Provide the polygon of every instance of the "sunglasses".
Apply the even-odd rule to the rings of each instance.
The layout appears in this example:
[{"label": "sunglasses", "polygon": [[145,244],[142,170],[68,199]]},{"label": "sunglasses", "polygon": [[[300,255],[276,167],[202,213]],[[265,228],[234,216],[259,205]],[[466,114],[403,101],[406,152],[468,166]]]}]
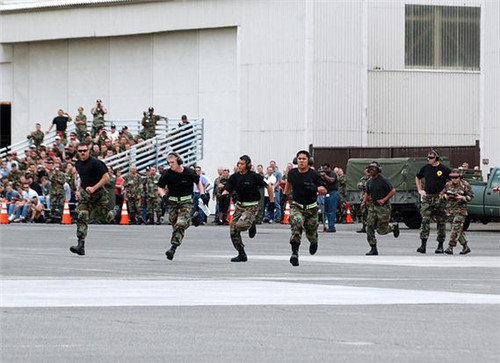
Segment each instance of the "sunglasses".
[{"label": "sunglasses", "polygon": [[452,179],[457,179],[461,177],[458,175],[450,175],[451,180]]},{"label": "sunglasses", "polygon": [[78,150],[79,153],[84,153],[88,152],[88,149],[84,149],[86,150]]},{"label": "sunglasses", "polygon": [[430,160],[435,159],[435,156],[428,156],[427,159]]}]

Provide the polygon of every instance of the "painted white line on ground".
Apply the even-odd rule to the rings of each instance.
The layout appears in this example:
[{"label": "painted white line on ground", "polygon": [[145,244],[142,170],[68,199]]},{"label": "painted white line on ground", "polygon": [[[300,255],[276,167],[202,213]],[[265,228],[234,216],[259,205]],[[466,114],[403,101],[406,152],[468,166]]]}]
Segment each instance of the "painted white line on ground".
[{"label": "painted white line on ground", "polygon": [[[312,256],[304,254],[299,257],[300,262],[319,262],[324,263],[347,264],[380,265],[418,267],[439,267],[448,268],[453,267],[462,268],[474,267],[493,268],[500,268],[500,258],[497,256],[493,257],[477,256],[450,256],[446,255],[430,256],[426,255],[406,256],[328,256],[317,255]],[[289,256],[277,255],[248,255],[249,260],[265,260],[286,261],[288,264]],[[206,257],[230,259],[229,255],[207,255]]]},{"label": "painted white line on ground", "polygon": [[2,280],[0,306],[4,308],[9,307],[81,307],[114,306],[194,306],[247,305],[373,305],[396,304],[500,304],[500,295],[494,295],[415,290],[339,286],[282,282],[254,281],[162,281],[140,280]]}]

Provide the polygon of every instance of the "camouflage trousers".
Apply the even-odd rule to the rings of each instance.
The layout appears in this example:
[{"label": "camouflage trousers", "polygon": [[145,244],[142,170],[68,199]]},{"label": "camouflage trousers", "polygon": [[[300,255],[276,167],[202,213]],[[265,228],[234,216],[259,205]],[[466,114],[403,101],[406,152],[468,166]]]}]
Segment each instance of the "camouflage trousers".
[{"label": "camouflage trousers", "polygon": [[319,223],[318,216],[318,207],[313,208],[309,209],[303,209],[295,204],[293,202],[290,207],[290,213],[289,220],[291,231],[290,243],[300,245],[303,231],[305,231],[306,236],[310,243],[314,244],[318,243],[318,233],[317,231]]},{"label": "camouflage trousers", "polygon": [[437,242],[444,242],[446,238],[446,213],[445,211],[446,201],[438,195],[426,195],[422,200],[421,209],[422,221],[421,223],[420,238],[427,240],[429,236],[430,232],[430,225],[433,215],[437,224]]},{"label": "camouflage trousers", "polygon": [[148,217],[150,220],[154,220],[155,214],[156,214],[158,220],[161,216],[161,200],[157,197],[150,197],[152,198],[147,198],[147,211]]},{"label": "camouflage trousers", "polygon": [[85,137],[85,133],[87,133],[87,129],[86,127],[82,128],[77,127],[76,130],[77,139],[81,142],[84,138]]},{"label": "camouflage trousers", "polygon": [[193,204],[192,201],[187,202],[183,203],[179,203],[174,201],[168,201],[169,218],[169,222],[172,226],[173,232],[172,230],[171,244],[178,246],[180,246],[184,237],[185,232],[189,227],[191,223],[191,212],[193,208]]},{"label": "camouflage trousers", "polygon": [[257,214],[259,211],[259,205],[243,207],[238,201],[235,205],[235,211],[230,224],[230,235],[232,243],[236,250],[241,251],[244,247],[241,236],[241,232],[248,230],[256,219]]},{"label": "camouflage trousers", "polygon": [[59,193],[53,194],[51,192],[50,199],[50,213],[51,217],[58,215],[58,216],[62,216],[63,212],[65,199],[65,195],[64,193],[60,194]]},{"label": "camouflage trousers", "polygon": [[346,203],[346,199],[339,192],[339,198],[337,204],[336,216],[336,220],[340,223],[344,223],[346,219],[347,214]]},{"label": "camouflage trousers", "polygon": [[139,134],[139,136],[146,140],[155,136],[156,136],[156,133],[155,128],[144,128]]},{"label": "camouflage trousers", "polygon": [[360,206],[359,211],[359,222],[363,224],[364,225],[366,225],[368,217],[368,206],[366,205],[362,205],[364,206]]},{"label": "camouflage trousers", "polygon": [[370,246],[375,246],[377,242],[375,234],[375,231],[379,233],[380,235],[384,235],[393,232],[393,226],[389,224],[391,217],[391,209],[390,205],[377,206],[372,204],[368,205],[368,213],[367,217],[366,226],[367,240]]},{"label": "camouflage trousers", "polygon": [[141,203],[140,198],[131,197],[127,197],[127,207],[128,211],[129,219],[131,223],[135,223],[140,217],[141,213]]},{"label": "camouflage trousers", "polygon": [[463,227],[467,215],[462,213],[450,213],[449,217],[451,222],[451,230],[449,244],[450,246],[455,247],[457,244],[457,240],[462,246],[466,246],[468,241],[467,241]]},{"label": "camouflage trousers", "polygon": [[109,209],[109,196],[107,191],[103,188],[89,195],[85,190],[81,191],[77,209],[78,213],[77,222],[77,239],[85,239],[87,235],[88,225],[88,221],[92,212],[94,218],[98,221],[110,223],[115,218],[115,212]]}]

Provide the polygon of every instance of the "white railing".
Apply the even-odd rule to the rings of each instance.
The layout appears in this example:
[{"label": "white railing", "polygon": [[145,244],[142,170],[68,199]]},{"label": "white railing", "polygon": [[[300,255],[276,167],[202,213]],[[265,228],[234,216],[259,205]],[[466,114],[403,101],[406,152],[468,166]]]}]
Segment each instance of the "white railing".
[{"label": "white railing", "polygon": [[105,159],[104,162],[115,170],[119,168],[124,176],[127,174],[131,166],[136,166],[139,171],[146,169],[148,167],[156,167],[167,164],[166,157],[168,153],[175,152],[182,156],[185,166],[194,164],[199,160],[203,159],[203,145],[204,119],[199,119],[188,124],[173,128],[166,132],[159,134],[155,137],[146,140],[133,146],[128,150]]}]

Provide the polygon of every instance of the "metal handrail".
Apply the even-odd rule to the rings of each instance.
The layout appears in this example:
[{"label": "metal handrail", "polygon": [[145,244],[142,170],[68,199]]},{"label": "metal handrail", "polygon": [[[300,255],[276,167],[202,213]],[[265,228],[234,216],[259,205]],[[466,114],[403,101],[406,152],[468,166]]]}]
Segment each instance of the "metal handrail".
[{"label": "metal handrail", "polygon": [[158,167],[167,163],[166,158],[167,154],[171,152],[176,152],[182,157],[185,165],[191,165],[202,159],[203,155],[203,140],[204,120],[200,119],[170,130],[155,137],[148,139],[133,146],[128,150],[110,157],[103,160],[106,164],[115,170],[119,168],[124,176],[129,172],[131,166],[136,166],[139,172],[149,167]]},{"label": "metal handrail", "polygon": [[[139,134],[142,128],[141,121],[142,119],[122,119],[118,120],[105,120],[105,129],[109,130],[112,124],[116,126],[118,130],[122,129],[126,125],[129,131],[129,132],[135,135]],[[28,138],[0,149],[0,158],[6,158],[8,151],[15,151],[19,154],[23,153],[25,149],[28,149],[34,143]],[[181,121],[181,119],[175,118],[162,118],[156,127],[156,133],[159,135],[165,134],[177,128]],[[53,144],[57,135],[57,131],[51,131],[50,133],[46,133],[44,139],[44,144],[46,145]],[[66,132],[68,134],[76,130],[76,126],[73,122],[69,122]],[[92,126],[92,120],[87,120],[87,129],[90,133]],[[191,123],[196,123],[200,119],[194,119]],[[203,132],[203,126],[202,128],[202,134]],[[201,156],[203,156],[203,150]]]}]

